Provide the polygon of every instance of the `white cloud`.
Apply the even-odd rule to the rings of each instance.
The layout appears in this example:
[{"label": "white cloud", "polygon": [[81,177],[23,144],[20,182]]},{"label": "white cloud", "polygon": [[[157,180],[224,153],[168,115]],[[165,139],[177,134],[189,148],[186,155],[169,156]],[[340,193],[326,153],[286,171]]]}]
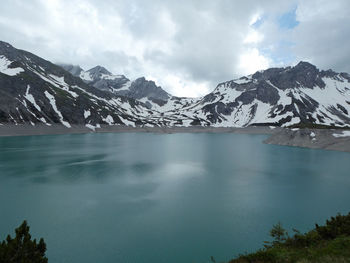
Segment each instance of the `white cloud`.
[{"label": "white cloud", "polygon": [[241,74],[244,75],[252,74],[259,70],[267,69],[270,65],[270,63],[269,59],[265,57],[261,54],[257,48],[250,48],[252,49],[247,49],[240,57],[238,67],[239,69]]},{"label": "white cloud", "polygon": [[250,22],[249,23],[250,26],[252,26],[263,17],[261,15],[260,13],[255,13],[251,18]]},{"label": "white cloud", "polygon": [[263,34],[262,34],[256,30],[252,29],[251,28],[247,36],[244,38],[243,43],[246,44],[257,44],[261,42],[264,38]]},{"label": "white cloud", "polygon": [[[126,1],[120,0],[16,0],[2,0],[0,15],[0,39],[9,42],[15,46],[32,52],[52,61],[79,64],[86,69],[99,64],[118,74],[123,74],[132,79],[142,76],[151,76],[168,92],[181,96],[200,96],[214,89],[217,83],[272,66],[293,62],[289,56],[293,55],[298,60],[308,59],[322,67],[333,67],[338,70],[350,70],[349,34],[350,24],[348,13],[350,2],[346,0],[323,1],[273,0],[262,1],[254,0],[229,1],[193,0],[151,0],[147,1],[133,0]],[[293,30],[281,29],[278,24],[278,17],[297,6],[297,18],[301,23]],[[264,22],[258,27],[253,26],[260,18]]]},{"label": "white cloud", "polygon": [[162,85],[172,87],[172,94],[176,96],[183,97],[196,97],[200,94],[207,94],[209,91],[208,87],[208,83],[202,82],[203,83],[194,82],[190,80],[183,79],[183,78],[184,77],[171,74],[167,74],[162,80],[158,81],[164,84]]}]

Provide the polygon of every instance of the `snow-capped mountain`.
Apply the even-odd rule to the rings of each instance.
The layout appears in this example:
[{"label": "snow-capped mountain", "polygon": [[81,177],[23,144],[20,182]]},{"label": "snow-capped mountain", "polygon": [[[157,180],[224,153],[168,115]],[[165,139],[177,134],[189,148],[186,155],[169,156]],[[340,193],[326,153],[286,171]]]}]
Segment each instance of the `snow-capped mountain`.
[{"label": "snow-capped mountain", "polygon": [[163,117],[181,124],[223,127],[244,127],[252,125],[285,126],[304,126],[313,125],[336,126],[350,126],[350,76],[346,73],[337,73],[331,70],[321,71],[311,64],[306,62],[301,62],[294,67],[274,68],[257,72],[255,74],[219,84],[214,91],[188,106],[175,111],[170,110],[164,113]]},{"label": "snow-capped mountain", "polygon": [[125,97],[114,96],[88,85],[79,78],[75,77],[71,74],[60,67],[55,65],[50,62],[23,50],[19,50],[4,42],[0,42],[0,124],[12,123],[16,124],[31,123],[33,126],[39,123],[49,125],[56,123],[60,123],[68,128],[72,125],[84,125],[93,129],[103,124],[110,125],[116,124],[133,126],[138,125],[149,125],[153,127],[154,123],[149,123],[146,117],[153,114],[142,103]]},{"label": "snow-capped mountain", "polygon": [[293,67],[267,69],[245,77],[221,83],[209,94],[201,98],[180,98],[172,96],[152,81],[141,78],[131,81],[122,75],[114,75],[105,68],[98,66],[86,71],[78,66],[66,65],[57,66],[28,52],[16,49],[4,42],[0,42],[0,123],[43,123],[49,125],[53,123],[60,123],[68,127],[73,124],[82,124],[94,127],[102,124],[115,125],[148,126],[203,126],[226,127],[244,127],[254,125],[279,126],[305,126],[314,125],[350,127],[350,76],[346,73],[337,73],[331,70],[325,71],[320,70],[310,63],[302,62]]},{"label": "snow-capped mountain", "polygon": [[80,78],[86,83],[99,89],[109,91],[117,90],[123,87],[129,80],[125,76],[121,75],[114,75],[108,71],[108,70],[101,66],[97,66],[88,70],[88,71],[83,70],[80,66],[76,65],[64,64],[57,64],[61,67],[72,74],[72,75]]},{"label": "snow-capped mountain", "polygon": [[160,87],[157,86],[154,81],[147,80],[143,77],[137,79],[133,81],[131,81],[123,75],[114,75],[102,66],[97,66],[89,70],[85,71],[78,66],[70,65],[65,65],[61,65],[61,67],[68,71],[75,76],[80,77],[83,81],[92,86],[98,89],[109,92],[118,96],[122,96],[138,100],[144,103],[149,108],[158,108],[163,106],[167,102],[171,95],[169,94]]}]

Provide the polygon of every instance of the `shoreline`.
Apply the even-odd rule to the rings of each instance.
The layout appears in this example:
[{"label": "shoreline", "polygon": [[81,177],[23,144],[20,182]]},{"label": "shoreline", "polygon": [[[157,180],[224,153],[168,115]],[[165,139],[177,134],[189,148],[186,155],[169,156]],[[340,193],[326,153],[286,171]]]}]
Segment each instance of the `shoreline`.
[{"label": "shoreline", "polygon": [[331,150],[335,151],[348,152],[350,153],[350,135],[349,130],[331,129],[316,129],[305,128],[301,129],[283,129],[278,132],[273,134],[263,142],[269,144],[285,146],[299,147],[313,149]]},{"label": "shoreline", "polygon": [[196,127],[143,127],[117,126],[101,125],[101,127],[94,130],[82,125],[74,125],[70,128],[66,128],[64,125],[56,124],[50,126],[44,125],[37,125],[33,126],[29,124],[14,125],[10,125],[0,125],[0,137],[11,136],[22,136],[45,135],[75,134],[96,133],[110,133],[133,132],[138,132],[161,133],[167,134],[176,133],[233,133],[256,134],[272,134],[281,129],[281,128],[272,129],[268,127],[246,127],[242,128],[224,127],[204,127],[200,126]]},{"label": "shoreline", "polygon": [[297,129],[283,128],[279,127],[271,128],[268,126],[254,126],[241,128],[227,127],[204,127],[200,126],[196,127],[144,127],[116,126],[102,125],[94,130],[82,125],[73,125],[69,128],[59,124],[54,124],[50,126],[44,125],[39,125],[33,126],[29,124],[15,125],[6,125],[2,124],[0,127],[0,137],[26,136],[47,135],[81,134],[90,133],[117,133],[140,132],[164,134],[181,133],[225,133],[248,134],[258,134],[271,135],[262,143],[277,145],[299,147],[314,149],[330,150],[346,152],[350,152],[350,135],[346,136],[343,135],[344,130],[334,129],[308,129],[310,128]]}]

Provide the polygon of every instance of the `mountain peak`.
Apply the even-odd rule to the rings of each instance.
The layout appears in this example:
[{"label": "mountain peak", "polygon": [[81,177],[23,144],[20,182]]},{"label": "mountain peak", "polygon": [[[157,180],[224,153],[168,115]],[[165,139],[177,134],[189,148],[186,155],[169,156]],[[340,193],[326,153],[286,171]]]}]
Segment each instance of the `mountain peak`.
[{"label": "mountain peak", "polygon": [[98,65],[99,66],[96,66],[88,70],[89,73],[94,74],[101,74],[112,75],[112,73],[107,70],[107,69],[103,67]]},{"label": "mountain peak", "polygon": [[13,48],[13,46],[6,42],[2,41],[0,41],[0,46],[2,47]]},{"label": "mountain peak", "polygon": [[316,69],[318,68],[314,65],[308,62],[304,61],[300,61],[294,68],[299,68],[303,70],[308,69]]},{"label": "mountain peak", "polygon": [[141,77],[137,78],[134,82],[149,82],[148,79],[147,81],[145,77]]}]

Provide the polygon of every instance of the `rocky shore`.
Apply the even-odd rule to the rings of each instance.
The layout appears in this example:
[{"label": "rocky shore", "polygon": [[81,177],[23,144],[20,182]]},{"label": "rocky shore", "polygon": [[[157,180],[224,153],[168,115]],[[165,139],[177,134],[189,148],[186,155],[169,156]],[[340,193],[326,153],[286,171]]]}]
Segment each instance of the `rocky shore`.
[{"label": "rocky shore", "polygon": [[0,136],[18,136],[41,135],[68,134],[95,133],[137,132],[164,133],[224,133],[261,134],[271,135],[263,143],[288,146],[303,147],[317,149],[334,150],[339,151],[350,152],[350,130],[328,129],[296,129],[264,127],[247,127],[243,128],[221,127],[140,127],[134,127],[117,125],[113,126],[106,125],[102,125],[98,128],[87,127],[80,125],[72,125],[71,129],[59,124],[50,126],[44,125],[39,125],[33,126],[29,124],[22,125],[0,125]]},{"label": "rocky shore", "polygon": [[350,152],[350,130],[328,129],[280,129],[279,131],[273,134],[267,139],[263,143],[270,144],[274,144],[288,146],[293,146],[311,148],[315,149],[334,150],[339,151]]}]

